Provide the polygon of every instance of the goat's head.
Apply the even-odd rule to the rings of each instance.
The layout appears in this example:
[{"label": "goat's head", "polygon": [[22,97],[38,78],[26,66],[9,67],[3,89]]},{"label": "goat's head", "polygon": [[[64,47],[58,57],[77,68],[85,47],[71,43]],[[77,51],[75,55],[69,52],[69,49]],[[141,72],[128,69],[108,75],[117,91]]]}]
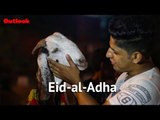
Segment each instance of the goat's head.
[{"label": "goat's head", "polygon": [[[86,69],[88,65],[84,56],[76,44],[60,33],[56,32],[46,38],[40,41],[33,50],[32,53],[34,54],[37,49],[40,48],[44,48],[46,52],[40,52],[38,58],[38,65],[41,71],[42,72],[46,70],[47,70],[47,66],[49,69],[47,62],[47,58],[49,58],[58,62],[62,64],[70,66],[66,59],[66,54],[69,54],[74,62],[80,70],[84,70]],[[59,82],[57,83],[60,84],[62,80],[58,78],[55,77],[55,82]],[[43,74],[46,75],[46,74],[47,73]]]}]

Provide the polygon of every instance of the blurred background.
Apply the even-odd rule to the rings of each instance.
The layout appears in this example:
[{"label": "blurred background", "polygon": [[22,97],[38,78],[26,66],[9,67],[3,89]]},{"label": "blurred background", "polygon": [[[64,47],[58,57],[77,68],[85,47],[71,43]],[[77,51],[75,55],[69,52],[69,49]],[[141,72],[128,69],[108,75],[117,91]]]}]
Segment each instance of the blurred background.
[{"label": "blurred background", "polygon": [[[46,37],[55,32],[59,32],[63,34],[70,39],[76,43],[83,53],[90,64],[89,68],[83,72],[81,77],[84,81],[92,76],[91,69],[94,51],[103,48],[106,53],[108,48],[109,34],[107,30],[108,22],[112,15],[0,15],[0,104],[3,105],[15,105],[19,104],[21,105],[25,105],[29,92],[32,88],[36,88],[36,82],[37,62],[36,60],[37,56],[34,56],[30,53],[38,41]],[[3,20],[4,18],[13,19],[15,18],[20,19],[26,19],[26,18],[30,20],[30,24],[4,24]],[[160,67],[159,60],[160,62],[160,49],[159,45],[160,45],[159,35],[158,33],[156,38],[158,43],[155,44],[155,48],[153,56],[155,63]],[[155,23],[157,27],[157,31],[159,32],[160,24],[160,15],[155,15],[157,16],[153,16]],[[114,74],[113,72],[108,74]],[[114,81],[110,82],[114,84]]]}]

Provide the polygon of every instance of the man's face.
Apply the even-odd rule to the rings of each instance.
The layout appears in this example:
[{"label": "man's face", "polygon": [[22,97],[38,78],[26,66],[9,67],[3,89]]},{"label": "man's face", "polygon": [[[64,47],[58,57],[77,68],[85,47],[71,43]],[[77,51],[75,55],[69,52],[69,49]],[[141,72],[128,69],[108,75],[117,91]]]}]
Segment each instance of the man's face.
[{"label": "man's face", "polygon": [[110,59],[111,63],[112,64],[114,69],[119,72],[128,72],[132,69],[133,65],[132,61],[126,50],[123,49],[117,46],[116,43],[115,39],[112,37],[110,37],[110,41],[109,43],[110,47],[107,52],[106,55],[106,57]]}]

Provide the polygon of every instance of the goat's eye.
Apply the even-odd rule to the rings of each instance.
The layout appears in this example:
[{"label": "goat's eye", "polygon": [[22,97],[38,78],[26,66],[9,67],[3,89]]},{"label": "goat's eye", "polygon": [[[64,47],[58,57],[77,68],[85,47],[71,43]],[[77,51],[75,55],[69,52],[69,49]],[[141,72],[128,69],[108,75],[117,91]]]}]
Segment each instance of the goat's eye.
[{"label": "goat's eye", "polygon": [[58,51],[58,48],[56,48],[51,52],[54,53]]}]

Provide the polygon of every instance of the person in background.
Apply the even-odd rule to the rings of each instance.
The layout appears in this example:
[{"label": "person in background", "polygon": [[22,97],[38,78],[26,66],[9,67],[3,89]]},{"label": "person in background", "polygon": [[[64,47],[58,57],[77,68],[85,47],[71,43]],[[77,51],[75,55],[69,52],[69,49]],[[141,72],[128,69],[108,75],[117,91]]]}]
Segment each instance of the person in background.
[{"label": "person in background", "polygon": [[1,62],[0,67],[0,105],[19,105],[20,101],[20,100],[17,94],[15,94],[12,90],[12,80],[13,82],[12,74],[12,70],[11,61],[9,59],[0,57],[0,64]]},{"label": "person in background", "polygon": [[[49,98],[47,98],[47,94],[45,90],[45,88],[42,84],[43,79],[41,77],[41,73],[39,68],[36,74],[37,82],[37,87],[33,89],[32,88],[28,96],[28,101],[27,105],[52,105],[56,106],[65,105],[77,105],[77,100],[74,93],[71,92],[71,90],[66,90],[66,92],[56,92],[55,94],[51,94]],[[60,83],[63,84],[63,83],[64,82]]]},{"label": "person in background", "polygon": [[28,96],[28,95],[30,91],[33,87],[33,85],[32,85],[30,76],[25,72],[18,72],[15,76],[14,80],[13,80],[11,88],[12,92],[16,94],[19,98],[20,102],[19,101],[19,105],[26,105],[28,101],[27,102]]}]

